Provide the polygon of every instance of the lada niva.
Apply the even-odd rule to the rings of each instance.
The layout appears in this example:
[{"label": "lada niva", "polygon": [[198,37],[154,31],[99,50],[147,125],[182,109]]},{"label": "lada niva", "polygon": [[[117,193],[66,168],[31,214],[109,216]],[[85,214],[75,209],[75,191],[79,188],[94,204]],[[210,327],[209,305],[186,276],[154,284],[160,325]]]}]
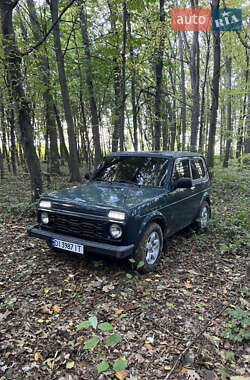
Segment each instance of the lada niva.
[{"label": "lada niva", "polygon": [[89,182],[74,187],[53,192],[47,195],[42,196],[38,205],[38,225],[28,228],[28,235],[46,240],[49,246],[54,249],[74,252],[81,255],[94,252],[118,258],[133,258],[140,271],[146,273],[154,270],[159,260],[165,240],[178,231],[193,223],[200,229],[205,229],[211,213],[210,188],[210,181],[204,158],[199,153],[181,152],[125,152],[108,154],[101,162],[93,174],[87,173],[85,177]]}]

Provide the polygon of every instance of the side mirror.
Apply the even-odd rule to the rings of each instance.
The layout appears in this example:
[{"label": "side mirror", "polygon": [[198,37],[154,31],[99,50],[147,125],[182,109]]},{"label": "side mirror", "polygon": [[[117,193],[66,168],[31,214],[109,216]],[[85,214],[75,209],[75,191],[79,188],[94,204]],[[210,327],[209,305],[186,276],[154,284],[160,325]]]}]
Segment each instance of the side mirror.
[{"label": "side mirror", "polygon": [[184,177],[184,178],[177,179],[176,182],[175,180],[172,186],[172,190],[174,190],[178,188],[191,188],[192,186],[192,182],[191,178]]},{"label": "side mirror", "polygon": [[90,172],[86,172],[84,177],[86,180],[90,180],[92,176],[92,173]]}]

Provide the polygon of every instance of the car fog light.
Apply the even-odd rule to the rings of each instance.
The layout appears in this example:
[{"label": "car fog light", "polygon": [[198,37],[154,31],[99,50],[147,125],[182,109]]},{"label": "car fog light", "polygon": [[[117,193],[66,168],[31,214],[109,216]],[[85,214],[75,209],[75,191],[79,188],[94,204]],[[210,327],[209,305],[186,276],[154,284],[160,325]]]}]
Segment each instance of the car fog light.
[{"label": "car fog light", "polygon": [[42,212],[41,215],[41,220],[43,224],[48,224],[49,222],[49,216],[47,212]]},{"label": "car fog light", "polygon": [[110,233],[112,237],[112,238],[117,239],[119,239],[122,235],[122,230],[121,226],[120,226],[117,224],[112,224],[110,227]]}]

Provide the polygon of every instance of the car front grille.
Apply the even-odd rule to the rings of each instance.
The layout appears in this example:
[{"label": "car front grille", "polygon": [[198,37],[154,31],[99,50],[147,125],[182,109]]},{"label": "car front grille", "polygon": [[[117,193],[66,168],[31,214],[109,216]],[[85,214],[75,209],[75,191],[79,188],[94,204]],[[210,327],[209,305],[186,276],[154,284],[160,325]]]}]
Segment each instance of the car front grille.
[{"label": "car front grille", "polygon": [[71,235],[83,238],[102,241],[103,240],[107,240],[108,238],[106,231],[107,231],[107,222],[103,221],[94,220],[75,216],[52,213],[50,215],[50,220],[49,227],[53,229],[53,231],[61,233],[65,233]]}]

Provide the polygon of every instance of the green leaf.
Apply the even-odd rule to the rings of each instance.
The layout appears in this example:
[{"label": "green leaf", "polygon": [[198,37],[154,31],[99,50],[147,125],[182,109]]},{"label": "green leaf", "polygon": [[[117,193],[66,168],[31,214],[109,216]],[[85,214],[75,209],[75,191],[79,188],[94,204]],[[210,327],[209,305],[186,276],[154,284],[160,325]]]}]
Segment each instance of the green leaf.
[{"label": "green leaf", "polygon": [[110,323],[106,322],[102,323],[99,323],[98,325],[98,329],[100,329],[102,331],[112,331],[114,329],[112,325]]},{"label": "green leaf", "polygon": [[232,376],[231,375],[230,380],[249,380],[249,377],[241,376]]},{"label": "green leaf", "polygon": [[92,317],[91,317],[87,320],[89,321],[91,326],[95,329],[96,329],[98,321],[96,317],[94,316]]},{"label": "green leaf", "polygon": [[138,269],[144,266],[144,261],[140,261],[137,265],[137,269]]},{"label": "green leaf", "polygon": [[97,366],[98,374],[99,374],[108,370],[109,366],[109,363],[105,361],[103,361]]},{"label": "green leaf", "polygon": [[133,264],[137,262],[132,258],[129,259],[130,263],[132,263]]},{"label": "green leaf", "polygon": [[66,368],[68,369],[72,369],[73,368],[75,363],[73,362],[75,361],[71,361],[66,363]]},{"label": "green leaf", "polygon": [[120,359],[116,360],[113,364],[113,369],[115,372],[119,372],[125,370],[127,366],[127,360],[125,359]]},{"label": "green leaf", "polygon": [[92,349],[93,348],[99,343],[99,339],[98,337],[94,337],[88,340],[84,343],[83,349],[88,350]]},{"label": "green leaf", "polygon": [[121,336],[117,334],[112,334],[114,335],[109,336],[106,341],[106,346],[108,346],[109,348],[109,346],[113,347],[118,344],[121,340],[122,338]]},{"label": "green leaf", "polygon": [[73,341],[69,341],[68,344],[74,347],[75,346],[75,342]]},{"label": "green leaf", "polygon": [[235,358],[234,353],[235,352],[228,351],[226,352],[225,353],[225,360],[227,361],[234,360],[234,356]]},{"label": "green leaf", "polygon": [[89,321],[85,320],[87,321],[82,321],[81,323],[77,325],[76,329],[79,330],[83,328],[87,328],[91,325]]},{"label": "green leaf", "polygon": [[126,277],[129,279],[133,278],[132,277],[132,275],[128,273],[126,273]]}]

